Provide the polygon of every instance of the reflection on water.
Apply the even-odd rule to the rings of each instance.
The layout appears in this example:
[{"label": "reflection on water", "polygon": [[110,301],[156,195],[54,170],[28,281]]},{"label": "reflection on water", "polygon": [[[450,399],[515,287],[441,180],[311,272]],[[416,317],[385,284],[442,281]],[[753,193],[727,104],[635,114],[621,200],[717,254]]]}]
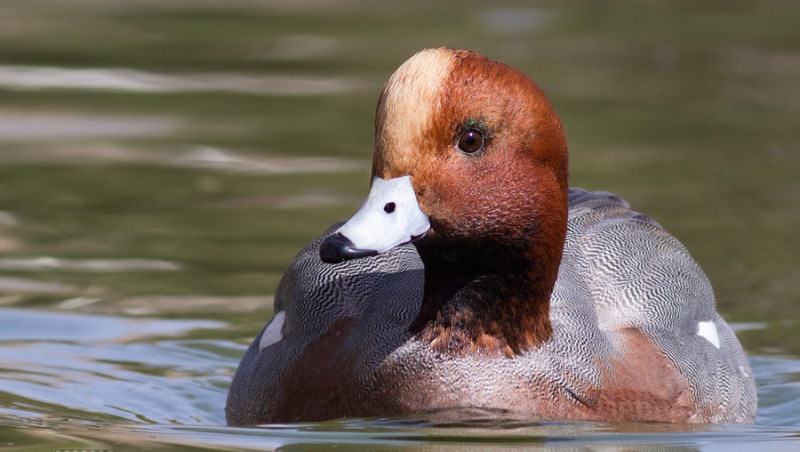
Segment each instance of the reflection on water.
[{"label": "reflection on water", "polygon": [[193,329],[218,329],[227,326],[223,322],[130,319],[107,316],[94,316],[2,309],[0,313],[0,379],[6,407],[30,410],[38,405],[45,412],[57,415],[61,408],[84,412],[84,417],[112,418],[159,423],[204,424],[217,424],[225,422],[219,407],[224,406],[225,390],[236,362],[230,358],[242,352],[240,346],[208,340],[155,340],[160,337],[180,336]]},{"label": "reflection on water", "polygon": [[[0,378],[0,445],[34,449],[180,447],[261,448],[342,444],[365,450],[402,446],[482,450],[494,442],[505,447],[575,449],[798,450],[800,418],[800,270],[797,231],[800,226],[800,146],[796,125],[800,106],[797,11],[795,0],[705,3],[702,10],[671,2],[553,2],[537,8],[516,0],[485,6],[409,0],[403,6],[357,0],[228,1],[224,2],[41,0],[4,2],[0,22]],[[227,386],[244,349],[269,316],[271,295],[285,266],[308,240],[356,209],[363,199],[369,178],[375,102],[386,77],[414,51],[436,45],[470,48],[525,70],[540,82],[564,120],[571,148],[572,184],[617,192],[665,226],[686,244],[713,281],[721,313],[732,322],[751,357],[761,399],[755,427],[576,424],[533,425],[492,417],[447,423],[417,419],[353,420],[232,430],[222,425]]]},{"label": "reflection on water", "polygon": [[301,75],[287,75],[265,74],[252,75],[236,74],[200,74],[166,75],[128,69],[72,69],[53,67],[14,66],[0,65],[0,88],[21,90],[58,89],[79,89],[93,91],[115,91],[149,93],[220,92],[228,92],[261,95],[274,95],[287,96],[332,94],[352,91],[360,85],[356,81],[331,77],[313,77]]},{"label": "reflection on water", "polygon": [[757,357],[752,357],[751,362],[759,388],[759,406],[757,422],[761,424],[792,426],[796,427],[800,426],[800,360]]},{"label": "reflection on water", "polygon": [[49,271],[60,269],[74,271],[103,272],[157,271],[176,271],[181,269],[180,265],[170,262],[158,260],[138,259],[67,259],[51,257],[37,257],[35,258],[0,258],[0,270],[33,271]]}]

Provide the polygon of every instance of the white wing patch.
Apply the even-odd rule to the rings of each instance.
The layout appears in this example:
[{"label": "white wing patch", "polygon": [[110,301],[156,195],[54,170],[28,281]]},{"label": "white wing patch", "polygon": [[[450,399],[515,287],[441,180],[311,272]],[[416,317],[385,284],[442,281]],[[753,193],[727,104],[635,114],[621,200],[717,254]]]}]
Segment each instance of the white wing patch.
[{"label": "white wing patch", "polygon": [[719,338],[718,331],[713,321],[702,321],[698,323],[697,332],[696,334],[704,338],[717,348],[720,349],[720,342]]},{"label": "white wing patch", "polygon": [[283,338],[282,331],[285,319],[285,312],[283,311],[277,313],[267,326],[262,335],[259,346],[259,351],[261,351],[265,348],[279,341]]}]

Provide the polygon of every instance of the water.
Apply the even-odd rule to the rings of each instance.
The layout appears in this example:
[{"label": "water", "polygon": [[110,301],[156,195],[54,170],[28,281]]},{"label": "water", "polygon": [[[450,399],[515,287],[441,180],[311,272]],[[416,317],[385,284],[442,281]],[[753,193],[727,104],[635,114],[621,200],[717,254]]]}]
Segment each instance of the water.
[{"label": "water", "polygon": [[120,317],[5,308],[0,311],[0,380],[2,384],[0,416],[4,441],[11,447],[33,443],[54,448],[99,447],[121,450],[152,444],[199,447],[270,448],[291,445],[323,446],[336,444],[369,448],[377,446],[454,446],[477,450],[492,445],[529,448],[535,446],[565,448],[651,445],[716,450],[753,445],[780,451],[797,444],[800,360],[753,356],[751,361],[759,389],[760,406],[757,426],[708,426],[645,424],[559,423],[538,424],[476,412],[474,420],[447,421],[419,419],[356,419],[244,429],[224,427],[223,408],[228,384],[245,346],[237,342],[215,339],[228,324],[220,321],[176,320]]},{"label": "water", "polygon": [[[800,247],[800,139],[798,135],[800,12],[792,1],[706,3],[701,10],[661,1],[644,6],[620,0],[606,4],[545,2],[534,8],[514,1],[491,7],[406,2],[404,8],[355,1],[258,3],[106,2],[38,0],[5,2],[0,19],[0,391],[0,446],[12,450],[84,448],[183,450],[197,448],[256,449],[274,448],[429,449],[692,450],[800,450]],[[223,409],[228,385],[245,347],[270,315],[271,297],[282,271],[303,244],[360,205],[367,188],[374,107],[382,83],[398,64],[419,48],[442,44],[475,49],[531,73],[546,91],[564,120],[571,146],[572,185],[617,192],[682,239],[714,283],[720,312],[733,323],[750,357],[759,390],[759,415],[754,426],[691,426],[651,424],[558,423],[538,424],[481,413],[456,423],[422,418],[345,420],[244,429],[225,428]]]}]

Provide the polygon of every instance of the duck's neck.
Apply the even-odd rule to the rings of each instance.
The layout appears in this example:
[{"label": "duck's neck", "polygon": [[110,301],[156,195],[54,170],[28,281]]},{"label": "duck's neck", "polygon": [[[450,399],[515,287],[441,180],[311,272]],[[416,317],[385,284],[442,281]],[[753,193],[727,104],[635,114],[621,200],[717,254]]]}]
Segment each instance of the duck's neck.
[{"label": "duck's neck", "polygon": [[550,298],[557,274],[563,247],[563,234],[559,241],[546,248],[536,244],[518,249],[471,243],[438,243],[432,240],[418,241],[417,248],[425,265],[425,283],[423,301],[420,312],[410,329],[422,341],[438,352],[456,355],[479,354],[497,354],[511,357],[543,343],[550,337],[552,330],[549,315]]}]

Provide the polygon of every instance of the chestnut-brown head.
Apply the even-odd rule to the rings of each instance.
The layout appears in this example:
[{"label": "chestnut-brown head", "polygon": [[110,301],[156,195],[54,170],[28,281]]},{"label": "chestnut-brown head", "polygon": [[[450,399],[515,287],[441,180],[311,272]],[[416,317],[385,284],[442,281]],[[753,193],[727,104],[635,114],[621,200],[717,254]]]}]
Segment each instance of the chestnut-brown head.
[{"label": "chestnut-brown head", "polygon": [[422,211],[429,216],[431,224],[430,238],[491,240],[505,243],[523,240],[526,247],[530,235],[565,229],[567,181],[567,145],[561,124],[549,101],[533,81],[517,70],[474,53],[449,49],[430,49],[419,53],[402,65],[388,81],[378,104],[376,119],[376,139],[373,176],[388,179],[409,175]]},{"label": "chestnut-brown head", "polygon": [[[567,145],[561,124],[549,101],[533,81],[519,71],[471,52],[442,48],[423,50],[410,58],[391,76],[381,95],[377,109],[373,180],[389,181],[407,176],[420,210],[431,221],[426,240],[432,241],[495,244],[495,249],[505,253],[507,247],[529,249],[533,238],[534,252],[548,255],[557,261],[560,257],[566,225],[567,205]],[[386,198],[372,208],[379,215],[392,215],[392,200]],[[405,241],[420,234],[421,225],[414,233],[405,235]]]}]

